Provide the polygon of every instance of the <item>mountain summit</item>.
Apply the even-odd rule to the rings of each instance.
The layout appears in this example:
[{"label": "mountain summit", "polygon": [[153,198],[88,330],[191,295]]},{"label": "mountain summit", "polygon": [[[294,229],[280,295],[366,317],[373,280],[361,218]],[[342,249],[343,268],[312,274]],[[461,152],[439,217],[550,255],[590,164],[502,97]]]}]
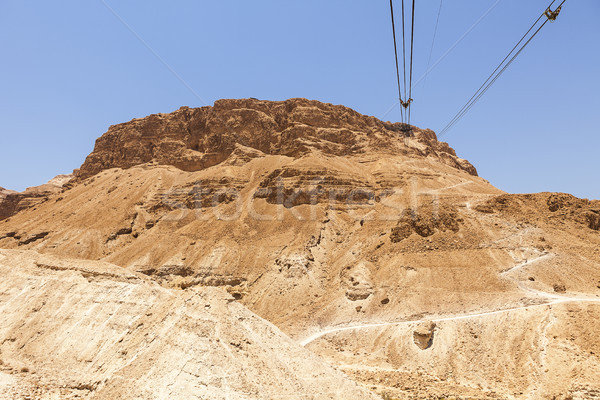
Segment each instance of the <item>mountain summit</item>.
[{"label": "mountain summit", "polygon": [[2,192],[11,215],[0,222],[0,309],[0,398],[27,398],[7,395],[1,383],[10,379],[9,389],[28,393],[43,386],[45,394],[70,389],[81,398],[131,398],[130,388],[145,388],[144,398],[241,398],[374,399],[367,389],[387,398],[560,399],[592,399],[600,392],[600,331],[595,328],[600,317],[600,202],[558,193],[507,194],[491,185],[431,131],[367,117],[345,107],[301,99],[274,102],[247,100],[218,100],[213,107],[183,108],[169,114],[158,114],[113,126],[99,139],[74,179],[53,179],[54,189],[28,202],[21,194]]},{"label": "mountain summit", "polygon": [[298,98],[284,101],[264,101],[253,99],[219,100],[211,107],[193,108],[183,107],[169,114],[156,114],[113,126],[97,140],[94,150],[86,159],[79,172],[79,178],[87,178],[105,169],[114,168],[125,168],[154,161],[160,164],[172,165],[185,171],[198,171],[218,164],[226,160],[240,146],[269,155],[283,155],[298,158],[312,151],[319,151],[325,154],[341,156],[364,154],[374,151],[413,158],[430,157],[476,176],[476,169],[467,161],[457,157],[455,151],[445,143],[437,141],[434,131],[410,127],[411,141],[404,140],[408,126],[400,123],[383,122],[374,117],[363,115],[347,107]]}]

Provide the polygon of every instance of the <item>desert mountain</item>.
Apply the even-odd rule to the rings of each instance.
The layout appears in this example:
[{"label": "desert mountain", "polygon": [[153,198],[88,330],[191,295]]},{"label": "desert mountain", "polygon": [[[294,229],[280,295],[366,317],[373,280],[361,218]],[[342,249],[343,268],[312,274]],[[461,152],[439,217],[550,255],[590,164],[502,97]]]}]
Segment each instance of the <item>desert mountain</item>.
[{"label": "desert mountain", "polygon": [[391,155],[403,154],[408,156],[429,157],[476,175],[476,170],[470,163],[457,157],[454,151],[445,143],[438,142],[433,131],[415,129],[413,146],[402,146],[400,140],[403,136],[403,124],[382,122],[373,117],[364,116],[349,108],[303,99],[294,99],[278,102],[261,101],[253,99],[236,100],[218,100],[213,107],[192,108],[184,107],[170,114],[158,114],[113,126],[97,140],[94,150],[86,159],[79,172],[80,178],[87,178],[109,168],[125,168],[154,161],[164,165],[172,165],[184,171],[198,171],[222,163],[236,151],[243,154],[252,149],[246,156],[260,154],[299,157],[317,149],[325,155],[348,156],[364,154],[374,151]]},{"label": "desert mountain", "polygon": [[[561,399],[592,398],[600,389],[600,333],[593,327],[600,314],[600,202],[554,193],[515,195],[502,192],[477,175],[475,168],[429,130],[384,122],[343,107],[301,99],[273,102],[250,100],[219,100],[214,107],[185,108],[112,126],[98,141],[74,180],[43,202],[0,222],[0,248],[6,248],[4,264],[17,266],[20,253],[55,258],[58,266],[64,258],[114,265],[150,284],[184,297],[216,287],[259,316],[276,325],[284,333],[373,391],[399,398]],[[51,365],[41,354],[30,357]],[[189,312],[173,304],[174,312]],[[2,302],[17,298],[7,294]]]},{"label": "desert mountain", "polygon": [[0,220],[7,218],[24,209],[31,208],[38,204],[47,200],[50,195],[60,192],[63,186],[69,182],[74,176],[72,173],[67,175],[59,175],[42,185],[28,188],[22,192],[18,192],[0,187]]}]

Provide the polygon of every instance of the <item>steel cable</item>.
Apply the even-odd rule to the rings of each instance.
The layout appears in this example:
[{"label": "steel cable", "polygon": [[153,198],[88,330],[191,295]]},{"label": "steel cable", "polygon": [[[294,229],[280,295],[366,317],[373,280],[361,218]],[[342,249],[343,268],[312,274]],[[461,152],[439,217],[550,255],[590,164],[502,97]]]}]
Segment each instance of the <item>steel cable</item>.
[{"label": "steel cable", "polygon": [[[440,138],[448,132],[473,106],[487,91],[513,62],[517,57],[539,32],[548,21],[548,18],[542,24],[525,43],[514,55],[509,62],[505,64],[506,60],[513,54],[518,47],[546,14],[542,13],[529,29],[511,50],[498,66],[467,102],[447,125],[442,130],[439,135]],[[549,10],[556,1],[557,0],[553,0],[548,7]],[[563,0],[559,7],[561,7],[567,0]],[[502,69],[498,72],[501,67]]]}]

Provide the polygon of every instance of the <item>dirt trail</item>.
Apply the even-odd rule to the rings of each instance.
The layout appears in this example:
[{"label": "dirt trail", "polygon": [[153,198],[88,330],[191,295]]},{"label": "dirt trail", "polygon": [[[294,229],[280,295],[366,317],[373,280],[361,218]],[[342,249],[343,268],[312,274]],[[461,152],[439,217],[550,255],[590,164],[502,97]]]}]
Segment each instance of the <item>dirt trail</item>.
[{"label": "dirt trail", "polygon": [[535,258],[516,265],[502,272],[501,275],[513,281],[518,285],[520,289],[530,294],[548,299],[548,301],[538,304],[499,309],[476,313],[462,315],[442,316],[435,318],[425,318],[388,322],[362,324],[345,326],[331,327],[315,333],[307,337],[299,342],[302,346],[306,346],[312,342],[324,336],[334,333],[353,330],[419,323],[427,321],[439,322],[471,319],[521,310],[543,307],[548,307],[556,304],[574,302],[595,302],[600,303],[600,298],[576,297],[563,296],[546,292],[536,290],[529,288],[519,281],[508,276],[509,273],[525,267],[539,261],[553,257],[553,253],[545,253]]}]

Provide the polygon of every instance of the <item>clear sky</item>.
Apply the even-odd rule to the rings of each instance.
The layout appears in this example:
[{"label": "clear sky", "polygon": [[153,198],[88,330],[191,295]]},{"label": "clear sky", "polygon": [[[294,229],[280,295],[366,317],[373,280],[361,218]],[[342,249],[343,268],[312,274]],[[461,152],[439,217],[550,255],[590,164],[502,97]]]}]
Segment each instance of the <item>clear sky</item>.
[{"label": "clear sky", "polygon": [[[184,105],[195,107],[213,104],[216,99],[253,97],[272,100],[302,97],[346,105],[362,113],[393,121],[401,119],[398,108],[389,109],[396,103],[395,68],[388,1],[320,0],[193,1],[116,0],[0,1],[0,186],[21,190],[77,168],[93,148],[94,142],[110,125],[157,112],[170,112]],[[482,176],[501,189],[511,192],[563,191],[590,198],[600,198],[600,22],[600,0],[567,0],[557,22],[546,26],[523,53],[464,119],[444,137],[459,155],[473,162]],[[439,131],[464,104],[551,1],[547,0],[500,0],[496,6],[413,91],[413,124]],[[435,63],[497,0],[444,0],[431,64]],[[440,0],[416,0],[414,79],[418,80],[426,70]],[[394,0],[398,13],[401,0]]]}]

